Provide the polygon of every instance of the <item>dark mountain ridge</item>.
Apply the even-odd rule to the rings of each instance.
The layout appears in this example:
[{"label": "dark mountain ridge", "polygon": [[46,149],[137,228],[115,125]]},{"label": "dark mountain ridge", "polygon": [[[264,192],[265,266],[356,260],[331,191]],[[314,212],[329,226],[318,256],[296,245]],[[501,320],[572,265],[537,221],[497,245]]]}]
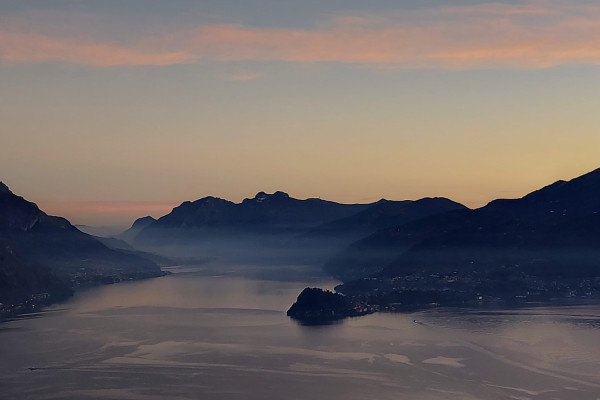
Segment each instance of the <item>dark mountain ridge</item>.
[{"label": "dark mountain ridge", "polygon": [[426,261],[423,253],[438,254],[434,258],[444,257],[446,265],[452,264],[460,266],[468,259],[468,266],[477,263],[493,266],[493,262],[483,255],[495,254],[493,258],[502,260],[506,266],[519,264],[521,270],[527,273],[541,274],[592,275],[597,274],[600,258],[588,257],[595,252],[592,243],[600,244],[600,169],[567,182],[559,181],[518,199],[493,201],[484,207],[468,213],[459,225],[429,236],[391,265],[388,274],[415,262],[406,262],[410,258],[423,265]]},{"label": "dark mountain ridge", "polygon": [[388,227],[401,225],[410,221],[421,219],[431,215],[438,214],[454,210],[461,210],[468,209],[463,205],[445,198],[423,198],[418,200],[391,201],[383,199],[371,205],[367,208],[353,215],[324,224],[307,232],[306,236],[326,236],[331,235],[336,236],[352,234],[354,236],[363,237],[369,234]]},{"label": "dark mountain ridge", "polygon": [[151,223],[140,231],[131,241],[136,247],[172,257],[201,257],[215,259],[225,262],[262,263],[286,263],[295,262],[306,254],[306,249],[290,248],[289,241],[295,236],[323,223],[351,215],[369,206],[365,204],[342,204],[314,198],[302,200],[293,198],[283,192],[279,191],[272,194],[261,192],[238,203],[211,196],[194,201],[187,201],[176,207],[168,214]]},{"label": "dark mountain ridge", "polygon": [[152,241],[152,236],[163,230],[170,230],[172,235],[176,229],[181,231],[187,236],[192,231],[220,231],[235,230],[240,232],[265,233],[277,233],[298,232],[321,223],[350,215],[369,206],[364,204],[356,204],[348,205],[312,198],[304,200],[295,199],[283,192],[278,191],[272,194],[260,192],[253,198],[244,199],[240,204],[212,196],[202,198],[193,202],[187,201],[176,207],[168,214],[151,223],[143,229],[136,238],[137,242]]},{"label": "dark mountain ridge", "polygon": [[336,271],[347,282],[336,289],[340,292],[383,309],[396,309],[433,303],[448,305],[487,302],[544,301],[556,298],[600,298],[600,168],[570,181],[559,181],[535,191],[521,198],[495,200],[480,209],[450,211],[382,230],[353,244],[330,262],[327,269]]},{"label": "dark mountain ridge", "polygon": [[170,213],[151,223],[139,232],[133,242],[136,246],[161,252],[156,246],[167,248],[178,245],[177,251],[203,251],[213,257],[230,259],[236,257],[245,262],[254,259],[264,262],[313,264],[322,262],[334,252],[357,238],[362,237],[390,224],[417,219],[424,216],[466,207],[447,199],[438,198],[396,202],[384,200],[369,204],[342,204],[315,198],[301,200],[279,191],[272,194],[261,192],[238,203],[214,197],[205,197],[193,202],[184,202]]},{"label": "dark mountain ridge", "polygon": [[[358,241],[342,252],[333,256],[324,266],[325,270],[334,276],[343,280],[350,280],[370,275],[380,270],[393,259],[399,249],[394,246],[392,251],[388,250],[389,241],[395,239],[394,234],[387,237],[380,232],[395,231],[397,226],[403,225],[422,220],[434,215],[439,217],[456,212],[468,210],[465,206],[445,198],[425,198],[420,200],[399,202],[381,201],[370,208],[343,220],[336,221],[325,226],[327,232],[339,238],[348,238],[346,244],[351,244],[355,240],[366,237],[367,246],[363,246],[362,241]],[[407,246],[415,241],[415,236],[404,238],[404,243],[398,242],[398,246]],[[317,234],[326,230],[320,227]]]},{"label": "dark mountain ridge", "polygon": [[160,269],[153,263],[137,256],[110,249],[91,236],[80,231],[63,218],[47,215],[34,204],[12,193],[5,184],[0,183],[0,301],[4,304],[24,303],[29,302],[39,304],[52,302],[70,296],[73,288],[86,285],[157,276],[161,275]]},{"label": "dark mountain ridge", "polygon": [[[329,262],[328,267],[329,271],[338,271],[338,277],[344,277],[344,269],[356,269],[371,273],[391,267],[392,263],[398,267],[403,264],[405,269],[410,265],[420,268],[426,264],[425,260],[432,259],[431,263],[442,265],[466,265],[455,260],[457,255],[470,252],[474,254],[498,254],[499,249],[517,254],[517,250],[547,248],[551,245],[568,244],[588,244],[597,237],[599,225],[593,223],[600,211],[600,169],[566,182],[561,180],[518,199],[504,199],[494,200],[484,207],[474,210],[462,209],[434,215],[379,231],[350,245],[347,249]],[[451,263],[438,261],[439,257],[457,262]]]},{"label": "dark mountain ridge", "polygon": [[116,239],[126,241],[124,242],[132,243],[135,238],[139,232],[148,226],[156,221],[156,219],[150,216],[145,216],[135,220],[131,227],[118,235],[115,236]]}]

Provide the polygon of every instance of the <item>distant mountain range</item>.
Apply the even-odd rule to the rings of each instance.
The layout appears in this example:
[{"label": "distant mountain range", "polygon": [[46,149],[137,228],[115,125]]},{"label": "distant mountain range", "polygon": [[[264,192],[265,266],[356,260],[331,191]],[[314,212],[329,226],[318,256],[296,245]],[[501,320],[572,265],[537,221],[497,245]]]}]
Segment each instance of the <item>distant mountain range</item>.
[{"label": "distant mountain range", "polygon": [[[135,241],[139,243],[151,242],[159,238],[160,241],[169,240],[180,240],[210,233],[223,232],[229,234],[233,231],[238,233],[261,234],[283,234],[298,233],[329,221],[349,216],[368,207],[366,204],[341,204],[314,198],[303,200],[296,199],[283,192],[278,191],[272,194],[260,192],[253,198],[248,198],[237,204],[230,201],[214,197],[205,197],[193,202],[187,201],[175,208],[168,214],[155,221],[151,221],[137,234]],[[141,223],[138,219],[132,228]]]},{"label": "distant mountain range", "polygon": [[176,247],[175,253],[195,250],[214,257],[229,260],[287,263],[313,263],[321,261],[353,241],[386,227],[451,210],[466,209],[463,205],[441,198],[412,201],[392,201],[382,200],[369,204],[344,204],[313,198],[302,200],[293,198],[281,191],[270,194],[262,192],[237,204],[220,198],[207,197],[191,202],[184,202],[170,213],[156,220],[146,217],[135,222],[131,229],[123,233],[122,237],[138,247],[166,252],[165,248]]},{"label": "distant mountain range", "polygon": [[151,261],[135,255],[110,249],[91,236],[80,231],[63,218],[47,215],[34,204],[12,193],[6,185],[0,182],[0,304],[0,314],[13,312],[18,307],[25,309],[32,306],[45,304],[68,297],[75,287],[149,277],[160,276],[161,272],[159,267]]},{"label": "distant mountain range", "polygon": [[[333,301],[329,306],[343,305],[333,311],[336,317],[343,317],[344,313],[371,312],[378,309],[396,310],[429,304],[466,304],[545,300],[553,298],[600,298],[600,173],[599,169],[567,182],[559,181],[518,199],[492,201],[484,207],[472,210],[446,198],[428,198],[412,201],[381,200],[370,204],[341,204],[316,198],[296,199],[283,192],[259,193],[238,203],[214,197],[185,202],[161,218],[144,217],[137,220],[131,228],[114,238],[96,238],[80,231],[63,218],[48,216],[35,205],[14,194],[0,182],[0,303],[38,304],[67,296],[78,286],[161,275],[156,263],[169,262],[164,256],[175,256],[180,262],[215,259],[223,263],[320,264],[331,274],[345,282],[336,289],[350,298],[350,302],[338,302],[339,298],[311,290],[304,294],[298,315],[325,315],[318,310],[309,310],[319,303],[312,295]],[[161,252],[162,256],[144,254],[138,249]]]}]

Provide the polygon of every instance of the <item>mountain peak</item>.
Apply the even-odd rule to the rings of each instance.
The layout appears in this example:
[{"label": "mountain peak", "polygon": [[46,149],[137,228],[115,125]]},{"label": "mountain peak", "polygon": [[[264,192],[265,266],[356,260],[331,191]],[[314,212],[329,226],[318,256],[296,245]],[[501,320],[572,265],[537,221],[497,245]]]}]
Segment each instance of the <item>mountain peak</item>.
[{"label": "mountain peak", "polygon": [[10,193],[12,194],[11,190],[9,189],[7,185],[5,185],[1,180],[0,183],[0,193],[4,193],[6,194]]},{"label": "mountain peak", "polygon": [[142,229],[146,226],[156,221],[156,219],[151,216],[147,216],[139,218],[133,222],[132,228]]},{"label": "mountain peak", "polygon": [[262,202],[268,196],[264,191],[260,191],[255,195],[254,200],[256,200],[258,202]]},{"label": "mountain peak", "polygon": [[261,191],[257,193],[253,199],[257,202],[262,202],[268,199],[286,199],[291,197],[286,193],[281,191],[277,191],[273,194],[269,194],[263,191]]},{"label": "mountain peak", "polygon": [[281,191],[277,191],[271,196],[276,197],[283,198],[287,198],[291,197],[286,193]]}]

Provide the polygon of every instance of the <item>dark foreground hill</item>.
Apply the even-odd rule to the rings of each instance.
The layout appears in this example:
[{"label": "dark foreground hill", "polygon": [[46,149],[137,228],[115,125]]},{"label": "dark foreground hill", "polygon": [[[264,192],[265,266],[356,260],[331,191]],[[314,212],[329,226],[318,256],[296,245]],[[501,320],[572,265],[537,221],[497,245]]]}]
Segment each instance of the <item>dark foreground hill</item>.
[{"label": "dark foreground hill", "polygon": [[[329,268],[335,267],[339,276],[351,278],[336,289],[340,292],[383,309],[398,309],[429,304],[474,304],[484,302],[510,302],[543,301],[551,299],[583,299],[600,297],[600,169],[567,182],[559,181],[518,199],[496,200],[479,209],[451,211],[382,230],[353,244],[329,263]],[[371,274],[362,279],[351,279],[355,271]],[[344,274],[344,268],[351,272]]]},{"label": "dark foreground hill", "polygon": [[110,249],[91,236],[80,231],[63,218],[47,215],[34,204],[12,193],[6,185],[0,182],[0,302],[5,313],[17,308],[46,304],[69,297],[75,287],[135,279],[160,276],[162,271],[156,264],[141,257]]},{"label": "dark foreground hill", "polygon": [[518,199],[496,200],[481,208],[437,215],[418,221],[382,231],[361,242],[361,248],[366,254],[370,253],[369,245],[396,254],[395,259],[388,263],[380,276],[391,276],[423,270],[441,272],[495,268],[501,265],[508,267],[518,266],[520,271],[528,274],[546,276],[594,276],[599,273],[600,229],[600,169],[568,182],[560,181]]}]

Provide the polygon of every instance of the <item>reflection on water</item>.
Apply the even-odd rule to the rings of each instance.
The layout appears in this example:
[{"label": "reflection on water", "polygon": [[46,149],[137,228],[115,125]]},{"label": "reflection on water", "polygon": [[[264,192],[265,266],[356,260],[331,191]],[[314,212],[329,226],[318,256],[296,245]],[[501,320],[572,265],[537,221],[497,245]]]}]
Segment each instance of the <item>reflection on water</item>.
[{"label": "reflection on water", "polygon": [[[336,284],[310,271],[295,270],[290,281],[272,280],[273,271],[202,268],[174,269],[174,275],[151,280],[101,287],[81,293],[67,303],[54,307],[38,318],[16,320],[0,326],[0,385],[3,399],[220,399],[307,398],[363,399],[600,399],[600,305],[494,311],[439,309],[409,314],[375,314],[324,327],[309,327],[297,325],[285,316],[285,311],[304,286],[311,285],[331,288]],[[301,271],[307,279],[298,279]]]}]

